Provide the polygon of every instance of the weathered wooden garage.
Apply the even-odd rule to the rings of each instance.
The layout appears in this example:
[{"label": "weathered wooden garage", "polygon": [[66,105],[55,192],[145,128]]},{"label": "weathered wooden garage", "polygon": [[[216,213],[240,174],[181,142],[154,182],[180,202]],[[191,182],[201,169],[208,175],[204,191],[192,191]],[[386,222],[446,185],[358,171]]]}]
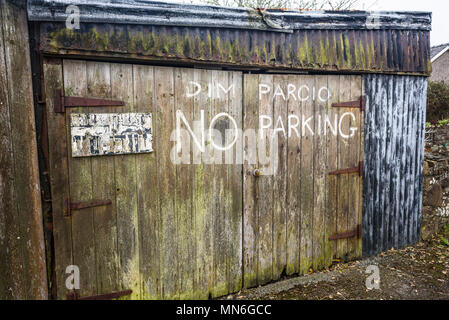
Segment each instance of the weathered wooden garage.
[{"label": "weathered wooden garage", "polygon": [[[242,9],[131,0],[105,1],[57,0],[29,0],[27,6],[30,40],[30,61],[36,122],[42,208],[47,271],[41,269],[50,298],[208,299],[278,280],[283,276],[308,273],[329,268],[335,260],[349,261],[416,243],[420,238],[427,77],[430,73],[430,42],[431,14],[411,12],[305,12],[290,10]],[[80,290],[66,289],[66,267],[74,264],[80,268]],[[8,34],[2,33],[3,45],[9,46]],[[15,6],[2,0],[2,8]]]}]

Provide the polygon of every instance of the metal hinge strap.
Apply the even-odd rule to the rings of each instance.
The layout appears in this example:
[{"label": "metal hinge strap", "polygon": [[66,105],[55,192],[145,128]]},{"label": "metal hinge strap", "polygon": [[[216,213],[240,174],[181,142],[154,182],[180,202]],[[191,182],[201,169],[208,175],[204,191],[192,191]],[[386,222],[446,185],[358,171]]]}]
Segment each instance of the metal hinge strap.
[{"label": "metal hinge strap", "polygon": [[329,175],[338,175],[354,173],[358,173],[361,178],[363,175],[363,170],[364,164],[362,160],[357,167],[356,167],[345,169],[334,171],[329,173]]},{"label": "metal hinge strap", "polygon": [[70,202],[68,199],[66,202],[66,208],[64,214],[64,216],[69,217],[72,215],[72,211],[75,210],[80,210],[84,209],[110,205],[112,204],[112,200],[95,200],[83,202]]},{"label": "metal hinge strap", "polygon": [[119,298],[123,296],[129,295],[132,294],[132,290],[125,290],[123,291],[115,292],[104,294],[89,296],[82,297],[78,297],[77,291],[73,291],[67,294],[67,299],[70,300],[109,300]]},{"label": "metal hinge strap", "polygon": [[348,239],[350,238],[357,237],[357,239],[360,239],[362,236],[362,228],[360,224],[354,229],[354,230],[346,232],[329,237],[329,240],[333,241],[334,240]]},{"label": "metal hinge strap", "polygon": [[65,108],[70,107],[94,107],[115,106],[124,106],[126,102],[118,100],[111,100],[95,98],[90,98],[69,96],[65,96],[63,90],[55,90],[54,99],[54,113],[65,113]]},{"label": "metal hinge strap", "polygon": [[337,103],[333,103],[332,106],[334,108],[357,108],[364,112],[365,110],[366,99],[365,96],[361,96],[358,100],[354,101],[345,102]]}]

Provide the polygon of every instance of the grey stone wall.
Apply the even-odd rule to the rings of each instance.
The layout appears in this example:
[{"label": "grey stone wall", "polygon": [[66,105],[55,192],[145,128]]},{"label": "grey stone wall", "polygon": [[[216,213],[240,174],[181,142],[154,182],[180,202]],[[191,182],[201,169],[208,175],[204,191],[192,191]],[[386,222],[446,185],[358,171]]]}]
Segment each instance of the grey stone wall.
[{"label": "grey stone wall", "polygon": [[449,223],[449,126],[445,126],[438,128],[435,127],[426,129],[426,141],[424,171],[423,194],[423,216],[421,232],[421,236],[423,240],[427,240],[441,231],[442,228]]}]

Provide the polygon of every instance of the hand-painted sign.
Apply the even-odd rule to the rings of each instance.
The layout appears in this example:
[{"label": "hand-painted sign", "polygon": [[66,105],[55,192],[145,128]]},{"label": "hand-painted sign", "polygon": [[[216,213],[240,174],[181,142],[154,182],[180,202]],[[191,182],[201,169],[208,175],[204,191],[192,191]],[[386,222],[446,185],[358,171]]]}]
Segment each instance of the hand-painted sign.
[{"label": "hand-painted sign", "polygon": [[70,114],[71,120],[72,157],[81,157],[128,154],[151,153],[153,149],[152,124],[152,115],[148,113],[87,113],[81,114],[77,113]]}]

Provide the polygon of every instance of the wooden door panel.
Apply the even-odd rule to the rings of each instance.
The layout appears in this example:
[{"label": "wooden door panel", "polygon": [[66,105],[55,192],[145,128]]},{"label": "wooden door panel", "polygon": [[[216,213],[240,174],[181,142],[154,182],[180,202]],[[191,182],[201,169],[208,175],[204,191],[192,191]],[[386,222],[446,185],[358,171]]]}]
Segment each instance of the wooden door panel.
[{"label": "wooden door panel", "polygon": [[[232,115],[238,128],[242,129],[242,74],[238,72],[215,71],[66,60],[55,63],[45,63],[45,71],[49,133],[51,161],[51,172],[55,222],[54,233],[59,242],[55,244],[58,298],[62,299],[72,293],[65,288],[65,267],[74,264],[79,267],[81,284],[74,297],[80,298],[132,289],[122,298],[165,299],[217,297],[240,290],[242,285],[242,162],[227,164],[215,161],[219,154],[212,152],[215,157],[209,158],[201,153],[194,158],[192,149],[187,155],[191,163],[176,163],[173,156],[177,112],[182,112],[191,127],[194,121],[200,121],[202,111],[206,127],[217,114],[224,113]],[[132,112],[151,113],[153,124],[153,153],[73,158],[70,148],[70,113],[127,113]],[[65,95],[123,100],[126,105],[119,107],[80,107],[66,108],[65,113],[54,113],[52,98],[54,90],[64,88]],[[72,211],[71,217],[63,217],[67,201],[80,202],[109,199],[111,204]],[[201,94],[192,96],[192,82],[201,84]],[[236,144],[232,151],[236,155],[240,144]]]},{"label": "wooden door panel", "polygon": [[[244,75],[244,133],[249,136],[248,130],[257,130],[255,141],[245,139],[244,192],[244,287],[260,285],[279,278],[282,273],[289,275],[297,273],[305,274],[313,270],[321,270],[330,266],[334,259],[345,260],[361,257],[361,238],[353,237],[335,240],[329,239],[355,229],[361,222],[360,204],[361,200],[361,178],[357,173],[329,174],[334,171],[358,166],[363,156],[362,139],[363,129],[362,112],[350,106],[336,108],[332,104],[360,99],[363,78],[355,76],[302,75],[298,76],[262,75]],[[261,160],[260,150],[272,150],[263,143],[274,138],[278,137],[275,158],[277,165],[274,170]],[[259,169],[260,176],[254,176],[254,169]]]}]

